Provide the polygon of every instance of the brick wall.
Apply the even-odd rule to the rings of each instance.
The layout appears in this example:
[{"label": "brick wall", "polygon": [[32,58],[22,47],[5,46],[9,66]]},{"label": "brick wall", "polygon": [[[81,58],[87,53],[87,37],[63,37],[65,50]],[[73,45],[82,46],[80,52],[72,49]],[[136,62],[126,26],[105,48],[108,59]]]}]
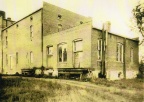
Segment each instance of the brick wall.
[{"label": "brick wall", "polygon": [[[77,39],[82,39],[83,50],[83,54],[82,61],[80,67],[83,68],[90,68],[91,66],[91,22],[83,24],[82,24],[78,26],[74,27],[70,29],[65,30],[57,33],[46,35],[48,36],[44,36],[43,41],[43,52],[44,50],[43,57],[44,60],[43,61],[45,67],[50,68],[50,67],[55,68],[71,68],[75,67],[73,65],[74,62],[73,61],[74,56],[73,49],[73,41]],[[67,62],[61,63],[63,62],[58,62],[58,44],[62,43],[64,43],[62,42],[67,43]],[[54,46],[53,47],[53,55],[51,56],[47,56],[47,51],[46,47],[50,45]],[[51,59],[51,62],[49,62],[49,59]]]},{"label": "brick wall", "polygon": [[2,49],[1,36],[2,24],[3,17],[2,19],[2,16],[0,16],[0,74],[2,71]]},{"label": "brick wall", "polygon": [[[28,68],[37,67],[41,67],[42,65],[42,38],[41,34],[42,30],[41,29],[42,25],[41,21],[42,23],[41,14],[42,16],[41,10],[38,11],[26,17],[13,25],[9,27],[3,31],[3,62],[4,74],[6,73],[10,74],[14,74],[17,72],[19,72],[20,73],[22,68]],[[31,24],[33,27],[33,37],[30,37],[30,28]],[[31,64],[30,59],[30,54],[31,50],[33,53],[33,61]],[[18,63],[16,62],[17,58],[16,57],[16,53],[18,53]],[[8,43],[6,48],[6,35],[7,37],[7,43]],[[32,21],[31,19],[32,16]],[[7,55],[7,59],[6,57]]]},{"label": "brick wall", "polygon": [[45,3],[44,1],[43,6],[43,28],[44,32],[43,35],[46,35],[51,33],[55,33],[60,31],[65,30],[78,25],[82,23],[84,23],[92,20],[88,18],[77,14],[72,12],[56,6],[51,4]]},{"label": "brick wall", "polygon": [[[112,80],[115,79],[119,79],[118,75],[121,71],[121,78],[124,77],[125,72],[126,74],[126,78],[131,78],[136,77],[136,76],[138,69],[138,42],[134,40],[129,39],[119,36],[112,34],[109,33],[107,39],[108,39],[106,55],[106,60],[105,62],[107,78]],[[95,75],[95,77],[98,77],[98,74],[101,70],[100,64],[98,58],[98,51],[97,49],[98,39],[102,38],[102,31],[97,29],[93,29],[92,32],[92,58],[91,56],[92,62],[92,68],[95,68],[95,71],[93,72]],[[117,43],[121,43],[121,44],[125,45],[125,63],[120,61],[117,61]],[[130,61],[130,51],[132,47],[133,49],[133,62]],[[127,69],[124,69],[125,68]]]}]

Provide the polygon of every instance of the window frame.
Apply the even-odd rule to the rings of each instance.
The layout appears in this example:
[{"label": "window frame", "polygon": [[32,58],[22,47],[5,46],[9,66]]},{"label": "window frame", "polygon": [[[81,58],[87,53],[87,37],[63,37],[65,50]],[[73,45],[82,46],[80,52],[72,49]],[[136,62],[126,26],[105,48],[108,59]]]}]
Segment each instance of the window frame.
[{"label": "window frame", "polygon": [[6,48],[8,48],[8,37],[6,35]]},{"label": "window frame", "polygon": [[117,43],[116,54],[117,54],[116,57],[116,61],[121,62],[123,63],[124,59],[124,44],[123,44],[119,42]]},{"label": "window frame", "polygon": [[6,65],[8,65],[8,54],[6,54]]},{"label": "window frame", "polygon": [[19,61],[18,60],[18,52],[16,52],[16,63],[17,65]]},{"label": "window frame", "polygon": [[[66,63],[68,59],[67,58],[68,53],[67,52],[67,43],[65,42],[61,42],[63,43],[59,43],[57,47],[58,51],[57,49],[58,53],[58,62],[61,63]],[[61,48],[61,62],[60,59],[60,52],[59,48]],[[65,53],[63,52],[66,51]],[[65,49],[66,49],[66,50],[65,51]],[[65,54],[65,55],[64,56],[64,54]]]},{"label": "window frame", "polygon": [[97,51],[98,55],[98,60],[102,60],[102,38],[101,38],[99,39],[98,39],[97,43],[97,47],[98,53]]},{"label": "window frame", "polygon": [[34,59],[33,55],[34,57],[32,50],[30,53],[30,61],[31,65],[34,61],[33,59]]},{"label": "window frame", "polygon": [[33,25],[31,25],[30,28],[30,38],[33,38]]},{"label": "window frame", "polygon": [[[46,51],[47,55],[52,56],[53,54],[53,45],[49,45],[47,46],[46,47]],[[52,48],[52,52],[50,54],[50,48]]]},{"label": "window frame", "polygon": [[[81,39],[77,39],[73,41],[73,50],[74,54],[76,52],[83,52],[83,40]],[[81,50],[76,50],[76,44],[77,42],[81,42],[81,47],[82,45],[81,49],[82,48]]]},{"label": "window frame", "polygon": [[130,62],[133,62],[134,60],[134,50],[131,46],[130,51]]}]

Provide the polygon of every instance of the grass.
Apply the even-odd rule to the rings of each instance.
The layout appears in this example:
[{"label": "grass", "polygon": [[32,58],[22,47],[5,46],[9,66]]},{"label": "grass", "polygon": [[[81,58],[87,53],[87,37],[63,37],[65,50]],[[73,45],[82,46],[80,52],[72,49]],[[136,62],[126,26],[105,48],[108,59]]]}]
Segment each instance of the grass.
[{"label": "grass", "polygon": [[115,87],[122,89],[133,89],[140,90],[144,89],[144,84],[143,86],[144,82],[144,79],[125,79],[119,80],[111,81],[104,79],[93,79],[95,80],[90,80],[97,85],[103,85],[108,87],[112,87],[110,86]]},{"label": "grass", "polygon": [[[3,77],[3,79],[0,79],[0,102],[97,102],[98,99],[98,102],[143,102],[144,100],[143,92],[144,88],[143,83],[144,85],[144,80],[140,79],[133,79],[123,80],[109,81],[105,79],[96,79],[91,81],[97,86],[92,88],[86,87],[86,88],[78,86],[73,86],[62,84],[60,83],[60,79],[59,81],[53,80],[29,78],[15,77]],[[80,82],[76,82],[77,85]]]},{"label": "grass", "polygon": [[[143,102],[144,100],[144,79],[139,79],[135,78],[137,79],[126,79],[111,81],[104,79],[97,79],[91,80],[92,82],[93,83],[97,85],[104,86],[108,87],[109,88],[108,93],[109,91],[112,96],[112,94],[114,95],[121,96],[126,99],[130,101],[128,102]],[[114,90],[109,90],[112,89]]]},{"label": "grass", "polygon": [[[66,90],[67,94],[68,94],[69,89],[70,91],[70,86],[62,86],[62,85],[57,83],[57,82],[48,81],[48,82],[40,80],[29,79],[15,78],[6,78],[2,79],[0,87],[0,102],[47,102],[49,99],[54,97],[58,95],[61,90]],[[65,92],[64,94],[66,94]]]}]

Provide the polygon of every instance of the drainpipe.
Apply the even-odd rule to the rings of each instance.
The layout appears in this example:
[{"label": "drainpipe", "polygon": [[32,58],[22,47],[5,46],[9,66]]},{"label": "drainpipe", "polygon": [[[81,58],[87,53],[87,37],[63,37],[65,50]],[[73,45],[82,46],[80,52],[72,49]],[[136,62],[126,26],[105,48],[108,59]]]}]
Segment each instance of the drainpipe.
[{"label": "drainpipe", "polygon": [[1,61],[2,67],[2,75],[4,70],[3,67],[3,41],[2,36],[3,38],[2,34],[2,30],[1,33],[1,46],[2,54],[1,52],[2,56],[2,63]]},{"label": "drainpipe", "polygon": [[124,79],[126,79],[126,38],[124,38],[124,43],[123,56],[123,69]]},{"label": "drainpipe", "polygon": [[101,69],[103,77],[105,76],[105,30],[103,30],[102,35],[102,71]]},{"label": "drainpipe", "polygon": [[43,61],[44,61],[43,56],[44,58],[43,53],[44,53],[43,50],[43,10],[42,8],[41,19],[41,38],[42,36],[41,41],[42,41],[41,44],[42,42],[41,46],[42,56],[42,65],[44,68]]}]

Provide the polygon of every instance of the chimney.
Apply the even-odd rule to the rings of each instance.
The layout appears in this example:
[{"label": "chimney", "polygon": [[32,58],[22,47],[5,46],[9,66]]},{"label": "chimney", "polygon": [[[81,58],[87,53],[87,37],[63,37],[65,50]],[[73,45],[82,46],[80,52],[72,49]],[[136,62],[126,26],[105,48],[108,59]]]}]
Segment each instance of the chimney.
[{"label": "chimney", "polygon": [[9,17],[8,16],[7,20],[11,21],[11,18]]},{"label": "chimney", "polygon": [[2,18],[5,19],[5,12],[4,11],[0,11],[0,16],[4,17]]},{"label": "chimney", "polygon": [[103,26],[103,29],[108,31],[109,33],[111,25],[110,21],[106,21]]}]

